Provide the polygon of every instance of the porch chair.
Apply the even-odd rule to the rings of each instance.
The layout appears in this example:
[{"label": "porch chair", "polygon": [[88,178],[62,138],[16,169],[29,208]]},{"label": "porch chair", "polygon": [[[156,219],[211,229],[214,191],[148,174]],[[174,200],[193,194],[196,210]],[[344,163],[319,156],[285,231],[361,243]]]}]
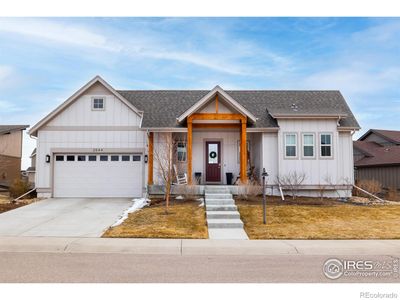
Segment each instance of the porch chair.
[{"label": "porch chair", "polygon": [[173,166],[176,177],[176,185],[187,185],[188,183],[187,173],[183,173],[179,174],[177,171],[176,165],[174,164]]}]

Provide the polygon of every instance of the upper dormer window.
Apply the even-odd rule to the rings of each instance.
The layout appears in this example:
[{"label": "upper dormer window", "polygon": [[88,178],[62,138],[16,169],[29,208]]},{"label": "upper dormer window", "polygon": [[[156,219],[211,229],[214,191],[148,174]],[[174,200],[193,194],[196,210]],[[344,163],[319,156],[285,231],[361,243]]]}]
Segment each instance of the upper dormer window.
[{"label": "upper dormer window", "polygon": [[103,97],[93,97],[92,100],[92,110],[104,110],[105,108],[105,98]]}]

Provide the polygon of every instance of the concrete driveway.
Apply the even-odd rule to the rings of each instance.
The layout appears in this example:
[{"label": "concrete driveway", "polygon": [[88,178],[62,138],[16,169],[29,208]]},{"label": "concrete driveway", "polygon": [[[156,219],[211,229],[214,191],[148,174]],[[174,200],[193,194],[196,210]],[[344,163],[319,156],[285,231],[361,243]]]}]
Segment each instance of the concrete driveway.
[{"label": "concrete driveway", "polygon": [[123,211],[131,205],[131,199],[100,199],[78,198],[59,198],[55,199],[48,199],[0,214],[0,236],[31,236],[54,237],[100,237],[105,230],[116,221]]}]

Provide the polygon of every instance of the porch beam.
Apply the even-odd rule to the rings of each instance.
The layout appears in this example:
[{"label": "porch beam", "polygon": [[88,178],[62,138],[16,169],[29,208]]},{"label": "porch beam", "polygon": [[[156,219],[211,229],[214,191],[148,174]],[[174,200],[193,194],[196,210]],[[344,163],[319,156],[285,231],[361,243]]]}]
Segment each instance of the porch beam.
[{"label": "porch beam", "polygon": [[192,126],[192,128],[209,128],[207,129],[216,128],[233,128],[240,129],[241,127],[241,125],[239,124],[235,124],[217,123],[193,123]]},{"label": "porch beam", "polygon": [[246,130],[247,124],[246,120],[242,120],[241,125],[241,133],[240,154],[240,179],[241,183],[246,183],[247,181],[247,141]]},{"label": "porch beam", "polygon": [[188,183],[191,184],[192,184],[192,119],[191,121],[188,117],[187,126],[188,131],[187,134],[187,167]]},{"label": "porch beam", "polygon": [[196,113],[188,117],[188,121],[197,120],[239,120],[247,122],[246,121],[247,117],[240,114],[224,113]]},{"label": "porch beam", "polygon": [[152,132],[151,131],[148,135],[148,185],[152,185],[153,183],[153,172],[154,148],[154,133]]}]

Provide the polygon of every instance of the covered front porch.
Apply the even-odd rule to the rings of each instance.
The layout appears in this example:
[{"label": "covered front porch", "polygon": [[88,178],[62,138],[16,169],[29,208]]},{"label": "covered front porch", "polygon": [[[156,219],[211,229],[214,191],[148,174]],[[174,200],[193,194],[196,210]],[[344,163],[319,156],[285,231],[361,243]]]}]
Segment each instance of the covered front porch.
[{"label": "covered front porch", "polygon": [[[255,163],[259,162],[257,155],[261,139],[261,133],[254,133],[248,134],[247,127],[256,119],[242,107],[238,107],[237,103],[217,87],[193,107],[179,117],[177,121],[181,127],[167,131],[150,131],[148,135],[148,178],[147,182],[149,186],[160,185],[160,181],[157,174],[158,167],[154,152],[161,147],[168,147],[164,141],[169,140],[173,145],[173,153],[171,159],[175,172],[187,175],[187,185],[197,185],[199,194],[205,185],[226,185],[243,183],[247,182],[250,171],[255,169]],[[237,188],[232,187],[232,193],[237,194]],[[254,147],[249,146],[254,143]]]}]

